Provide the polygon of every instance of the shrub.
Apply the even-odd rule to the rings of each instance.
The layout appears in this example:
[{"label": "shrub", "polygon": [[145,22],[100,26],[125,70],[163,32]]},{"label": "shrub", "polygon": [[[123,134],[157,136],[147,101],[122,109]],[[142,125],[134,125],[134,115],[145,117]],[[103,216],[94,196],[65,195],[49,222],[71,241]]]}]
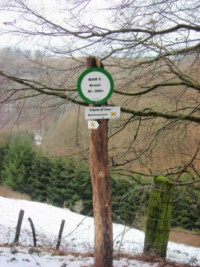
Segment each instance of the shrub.
[{"label": "shrub", "polygon": [[[63,159],[51,159],[38,152],[33,145],[33,140],[31,135],[27,133],[21,134],[15,134],[9,137],[6,142],[2,143],[0,147],[0,155],[1,159],[0,164],[0,182],[9,186],[10,188],[19,192],[29,194],[33,200],[49,203],[61,207],[67,207],[73,210],[80,212],[85,215],[92,214],[92,190],[88,165],[73,158]],[[146,216],[150,188],[139,185],[135,182],[129,179],[121,178],[115,175],[111,179],[112,199],[113,221],[136,227],[143,228]],[[174,227],[181,227],[187,229],[200,229],[200,193],[193,190],[189,190],[179,187],[175,188],[171,226]]]}]

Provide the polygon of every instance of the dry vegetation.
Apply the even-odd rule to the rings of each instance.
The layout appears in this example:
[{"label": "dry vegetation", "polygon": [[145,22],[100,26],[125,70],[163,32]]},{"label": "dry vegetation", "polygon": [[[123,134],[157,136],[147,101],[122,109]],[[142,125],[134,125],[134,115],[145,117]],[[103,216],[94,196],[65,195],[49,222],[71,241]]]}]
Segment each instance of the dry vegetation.
[{"label": "dry vegetation", "polygon": [[[180,120],[169,121],[160,118],[142,119],[122,113],[120,120],[110,120],[109,125],[109,132],[110,136],[109,145],[109,151],[111,167],[125,168],[132,171],[141,171],[147,173],[158,173],[167,169],[182,168],[190,162],[197,149],[199,142],[199,126],[194,123],[184,122]],[[84,118],[84,107],[80,108],[61,99],[50,96],[39,96],[34,99],[24,99],[13,104],[9,104],[1,107],[1,129],[26,129],[43,132],[43,148],[51,156],[67,156],[80,154],[82,157],[87,158],[88,138],[88,134],[87,123]],[[66,88],[70,88],[72,97],[77,96],[76,87],[77,78],[84,68],[84,58],[79,58],[75,60],[68,58],[43,57],[29,61],[25,58],[15,59],[13,64],[16,66],[20,65],[19,74],[27,78],[31,78],[38,82],[43,82],[62,93]],[[116,93],[112,97],[108,104],[123,106],[128,109],[134,107],[135,110],[148,110],[155,109],[161,112],[181,112],[195,107],[199,98],[199,94],[182,86],[176,88],[168,86],[159,89],[142,96],[127,96]],[[140,92],[142,87],[152,84],[174,79],[173,74],[168,72],[165,62],[154,63],[152,66],[144,68],[139,67],[132,70],[132,66],[139,64],[144,59],[121,59],[111,58],[104,62],[105,68],[110,71],[114,79],[116,92],[120,90],[121,93]],[[178,63],[177,67],[182,71],[194,78],[198,79],[200,71],[199,65],[200,61],[193,57],[188,56]],[[200,161],[198,155],[193,163],[196,169],[200,169]],[[7,64],[7,69],[14,60],[5,62],[3,59],[2,64]],[[27,65],[30,72],[27,72]]]},{"label": "dry vegetation", "polygon": [[17,192],[14,191],[5,186],[0,185],[0,196],[7,198],[20,199],[31,200],[31,198],[26,194],[24,194]]}]

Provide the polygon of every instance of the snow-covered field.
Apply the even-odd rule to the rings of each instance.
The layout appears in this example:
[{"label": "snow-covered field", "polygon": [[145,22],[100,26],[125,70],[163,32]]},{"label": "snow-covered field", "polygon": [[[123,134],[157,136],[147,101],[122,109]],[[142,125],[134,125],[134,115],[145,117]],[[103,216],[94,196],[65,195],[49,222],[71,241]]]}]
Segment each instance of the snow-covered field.
[{"label": "snow-covered field", "polygon": [[[11,244],[14,238],[15,230],[20,209],[25,211],[20,238],[20,246],[16,247],[10,247],[0,246],[0,267],[72,267],[89,267],[93,266],[93,257],[83,257],[84,253],[93,254],[94,238],[94,234],[93,219],[72,212],[67,209],[58,208],[50,205],[30,201],[11,199],[0,197],[0,244]],[[117,224],[113,224],[114,242],[114,248],[115,252],[129,253],[131,255],[136,255],[142,253],[144,240],[144,233],[138,230]],[[168,246],[167,259],[183,263],[189,263],[194,266],[200,266],[200,248],[197,248],[169,242]],[[61,221],[65,219],[65,224],[62,241],[60,249],[68,253],[68,256],[54,256],[49,252],[39,249],[35,251],[31,247],[33,243],[30,224],[28,220],[30,216],[35,226],[37,237],[37,245],[47,249],[55,248]],[[114,260],[114,267],[127,267],[139,266],[148,267],[152,266],[156,267],[156,264],[145,263],[137,260],[124,258],[119,260]],[[76,252],[81,254],[74,256]]]}]

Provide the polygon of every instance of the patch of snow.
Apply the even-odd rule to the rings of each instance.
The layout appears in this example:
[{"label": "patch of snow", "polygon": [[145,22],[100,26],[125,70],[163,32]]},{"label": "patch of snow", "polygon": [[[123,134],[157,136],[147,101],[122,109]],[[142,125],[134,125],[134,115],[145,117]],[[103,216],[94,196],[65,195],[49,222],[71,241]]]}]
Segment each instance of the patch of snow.
[{"label": "patch of snow", "polygon": [[36,145],[39,146],[42,144],[42,134],[38,133],[37,132],[34,136],[34,140]]},{"label": "patch of snow", "polygon": [[[93,218],[74,213],[67,209],[59,208],[47,204],[24,200],[11,199],[0,197],[0,243],[6,243],[10,244],[14,241],[15,230],[20,209],[25,211],[19,243],[25,246],[32,246],[33,243],[31,229],[28,219],[30,217],[34,224],[37,236],[37,245],[46,248],[55,248],[61,221],[65,219],[65,225],[60,249],[65,250],[68,254],[77,252],[80,253],[93,253],[94,247],[94,225]],[[76,257],[71,255],[67,256],[53,256],[49,253],[36,253],[30,254],[27,248],[16,248],[17,253],[11,253],[11,248],[6,248],[0,247],[0,266],[5,267],[34,267],[38,266],[45,267],[70,267],[93,266],[93,257]],[[131,255],[136,255],[143,252],[144,240],[144,232],[118,224],[113,224],[113,232],[114,252],[128,253]],[[194,266],[200,265],[200,248],[191,247],[180,244],[169,242],[168,245],[167,259],[183,263],[194,262]],[[129,259],[121,259],[119,260],[114,260],[114,267],[135,266],[140,266],[147,267],[152,266],[156,267],[156,264],[151,264]]]}]

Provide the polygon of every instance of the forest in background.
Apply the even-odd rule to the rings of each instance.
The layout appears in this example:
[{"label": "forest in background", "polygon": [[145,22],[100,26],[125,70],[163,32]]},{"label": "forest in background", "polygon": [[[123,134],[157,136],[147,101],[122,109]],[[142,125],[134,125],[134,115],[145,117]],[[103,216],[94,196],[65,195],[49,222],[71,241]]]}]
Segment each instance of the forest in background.
[{"label": "forest in background", "polygon": [[[198,125],[191,122],[175,120],[163,126],[164,119],[155,117],[152,124],[148,119],[139,121],[137,117],[130,117],[125,113],[121,113],[121,118],[116,120],[109,120],[109,147],[110,167],[114,170],[123,170],[138,171],[144,174],[151,174],[155,175],[172,173],[176,178],[180,169],[190,165],[198,170],[200,169],[199,150],[199,133]],[[50,156],[69,156],[74,154],[78,154],[87,159],[88,149],[88,135],[87,122],[84,118],[84,107],[79,106],[52,95],[39,95],[34,98],[29,97],[16,100],[9,103],[2,103],[0,106],[0,117],[1,115],[0,127],[1,131],[12,130],[17,129],[21,130],[30,129],[35,133],[39,133],[43,135],[42,149],[46,150]],[[44,81],[47,74],[51,77],[50,82],[57,86],[58,83],[62,83],[63,91],[65,86],[72,87],[72,94],[76,94],[76,88],[73,87],[76,82],[78,77],[83,69],[82,65],[84,58],[73,59],[43,55],[41,51],[36,51],[32,52],[27,50],[23,51],[19,49],[4,48],[0,51],[1,65],[12,73],[17,69],[21,77]],[[134,108],[142,110],[150,110],[156,107],[157,108],[164,111],[170,109],[171,104],[176,105],[176,101],[180,110],[188,109],[187,105],[194,105],[198,98],[198,93],[191,90],[185,91],[184,86],[173,92],[171,86],[165,87],[158,92],[152,92],[148,96],[138,97],[130,97],[130,100],[126,100],[126,106],[134,106]],[[123,71],[115,64],[115,58],[110,58],[107,63],[114,79],[116,88],[123,86],[123,77],[129,76],[128,69]],[[199,60],[193,59],[193,55],[183,59],[183,68],[187,70],[187,65],[194,60],[192,75],[194,79],[200,75]],[[110,102],[120,106],[125,100],[123,95],[118,94],[113,96]],[[128,66],[142,59],[129,58],[131,59],[122,59],[123,65],[126,60]],[[187,101],[178,103],[178,98],[183,94]],[[131,88],[131,83],[134,78],[130,76],[130,81],[126,82]],[[190,167],[191,175],[195,176],[195,172]],[[77,69],[76,73],[73,69]]]},{"label": "forest in background", "polygon": [[[88,216],[92,216],[92,192],[90,176],[88,164],[76,158],[50,158],[37,148],[33,140],[33,135],[27,132],[20,132],[4,136],[4,142],[1,143],[0,150],[1,163],[0,168],[0,183],[7,186],[13,190],[19,192],[24,193],[30,196],[32,200],[48,203],[60,207],[66,207],[74,211]],[[115,174],[111,174],[112,201],[113,213],[113,221],[119,223],[137,228],[143,230],[145,227],[146,215],[151,185],[150,181],[138,174],[135,180]],[[171,223],[172,228],[191,230],[199,232],[200,228],[200,215],[199,211],[200,205],[200,194],[190,189],[176,187],[173,202],[173,213]]]},{"label": "forest in background", "polygon": [[[1,115],[0,127],[1,133],[1,183],[16,191],[30,195],[33,200],[41,201],[62,207],[66,207],[86,215],[92,215],[92,202],[91,185],[88,164],[88,134],[87,123],[84,118],[84,108],[56,99],[52,96],[48,97],[40,95],[34,99],[28,99],[7,103],[2,103],[0,111]],[[198,129],[195,124],[173,125],[163,132],[161,126],[161,133],[152,141],[152,134],[158,125],[162,123],[162,119],[155,119],[155,128],[147,122],[138,126],[138,122],[126,123],[130,119],[122,112],[120,120],[109,120],[109,158],[112,183],[113,211],[113,221],[144,229],[149,196],[152,178],[178,166],[185,166],[191,162],[191,156],[196,153],[198,146]],[[66,70],[80,62],[69,59],[56,58],[45,56],[41,57],[41,53],[7,49],[0,50],[1,64],[10,69],[14,65],[29,66],[29,70],[26,74],[22,68],[23,77],[42,78],[42,72],[52,71],[52,75],[57,79],[56,66],[65,65]],[[199,231],[200,211],[199,213],[200,197],[199,191],[183,187],[177,187],[174,196],[174,208],[171,226],[192,230]],[[161,94],[152,94],[154,105],[167,109],[167,104]],[[145,105],[150,109],[150,101],[149,96],[141,101],[135,100],[135,106],[145,109]],[[37,147],[34,143],[34,136],[39,133],[42,137],[42,144]],[[165,89],[165,94],[168,94],[168,100],[178,97],[169,89]],[[181,179],[186,182],[191,180],[190,173],[183,172]],[[197,156],[192,162],[199,171],[200,161]],[[136,140],[137,151],[134,151],[129,145]],[[152,144],[145,152],[142,147],[146,146],[146,140]],[[115,95],[114,100],[120,105],[121,97]],[[131,162],[123,166],[124,159]],[[38,70],[37,61],[40,61],[41,66]],[[32,56],[32,62],[26,55]],[[52,69],[48,70],[51,64]],[[141,155],[137,153],[141,150]]]},{"label": "forest in background", "polygon": [[[7,114],[8,124],[3,120],[4,132],[2,136],[2,162],[1,181],[11,187],[28,190],[36,188],[41,198],[40,187],[45,193],[45,201],[65,206],[66,202],[58,197],[63,193],[57,182],[64,181],[70,185],[69,176],[82,175],[88,167],[88,158],[94,158],[98,154],[95,165],[90,159],[90,168],[92,183],[93,210],[95,226],[94,266],[113,267],[113,245],[112,218],[131,225],[134,208],[128,216],[123,205],[119,216],[115,217],[115,208],[111,212],[111,198],[110,177],[113,189],[115,183],[128,183],[135,193],[130,200],[136,196],[136,186],[143,189],[150,188],[151,192],[145,234],[144,253],[156,255],[166,258],[169,228],[169,224],[191,230],[198,230],[198,213],[190,212],[191,208],[199,211],[200,153],[200,137],[199,133],[200,113],[199,102],[200,83],[199,79],[200,65],[199,55],[200,47],[200,7],[198,1],[178,0],[160,1],[150,0],[143,2],[137,0],[101,1],[101,7],[94,0],[78,0],[66,1],[60,7],[59,0],[54,0],[50,3],[21,0],[12,2],[5,0],[0,3],[1,14],[0,35],[13,44],[13,48],[5,50],[2,54],[0,66],[0,94],[1,114]],[[119,120],[109,120],[100,120],[98,130],[90,130],[90,145],[88,150],[88,132],[83,130],[84,107],[92,103],[77,93],[77,80],[85,68],[105,68],[112,75],[114,82],[113,96],[103,105],[121,106],[121,116]],[[13,152],[14,143],[20,144],[20,140],[13,135],[28,129],[37,151],[41,153],[39,157],[26,151],[27,157],[20,162],[23,157],[23,147],[29,148],[28,141],[19,150],[17,159]],[[82,197],[72,194],[70,198],[75,199],[74,207],[85,210]],[[46,183],[46,187],[34,176],[38,169],[42,171],[38,173]],[[69,118],[66,133],[63,129],[66,114]],[[120,200],[121,204],[132,193],[128,191]],[[91,141],[94,136],[101,146],[93,146]],[[61,147],[54,145],[59,143],[63,136],[67,138]],[[173,200],[174,213],[179,212],[171,219],[172,196]],[[107,150],[107,125],[109,133],[109,144]],[[115,207],[115,190],[113,190],[113,207]],[[64,166],[64,174],[56,170]],[[15,115],[9,120],[9,111]],[[136,216],[141,223],[142,219],[141,214]],[[24,182],[24,176],[29,182],[30,186]],[[81,170],[77,169],[74,174],[72,170],[80,166]],[[11,127],[11,136],[7,131]],[[143,210],[141,204],[137,210]],[[37,159],[44,158],[44,163]],[[168,187],[166,195],[164,186]],[[34,198],[39,197],[36,191]],[[62,164],[57,162],[62,158]],[[91,89],[85,88],[89,93]],[[55,199],[51,196],[52,191]]]}]

